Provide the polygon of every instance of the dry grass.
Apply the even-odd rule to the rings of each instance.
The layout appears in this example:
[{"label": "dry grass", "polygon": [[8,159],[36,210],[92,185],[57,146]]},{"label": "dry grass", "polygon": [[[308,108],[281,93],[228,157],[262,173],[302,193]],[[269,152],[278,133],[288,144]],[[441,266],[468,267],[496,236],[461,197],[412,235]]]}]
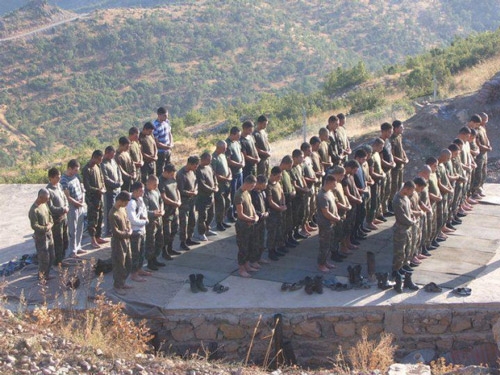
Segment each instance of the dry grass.
[{"label": "dry grass", "polygon": [[[92,348],[95,350],[99,349],[106,355],[111,357],[132,358],[139,353],[144,353],[150,348],[148,343],[152,338],[144,320],[138,323],[134,322],[123,310],[124,306],[122,303],[114,303],[108,300],[99,288],[103,278],[99,278],[94,288],[95,296],[94,303],[84,309],[78,309],[77,289],[68,288],[68,283],[77,276],[82,280],[82,288],[91,288],[91,283],[85,283],[90,278],[93,262],[86,262],[72,274],[62,269],[60,280],[60,288],[62,292],[59,304],[51,309],[46,301],[41,306],[37,306],[32,312],[27,312],[24,308],[20,309],[24,319],[31,320],[41,329],[50,328],[53,333],[61,337],[69,340],[79,345]],[[42,283],[40,287],[43,297],[47,290],[47,286]],[[88,296],[91,290],[86,290]]]},{"label": "dry grass", "polygon": [[430,364],[431,370],[432,375],[440,375],[448,373],[459,369],[463,367],[462,365],[447,364],[445,358],[441,357],[436,360],[431,362]]},{"label": "dry grass", "polygon": [[360,340],[351,348],[347,352],[345,357],[341,347],[339,353],[333,362],[333,370],[341,374],[349,374],[351,369],[362,372],[375,370],[379,370],[384,372],[395,362],[394,358],[394,354],[397,347],[393,344],[394,338],[392,334],[382,333],[379,341],[372,340],[368,340],[368,332],[366,328],[363,328]]}]

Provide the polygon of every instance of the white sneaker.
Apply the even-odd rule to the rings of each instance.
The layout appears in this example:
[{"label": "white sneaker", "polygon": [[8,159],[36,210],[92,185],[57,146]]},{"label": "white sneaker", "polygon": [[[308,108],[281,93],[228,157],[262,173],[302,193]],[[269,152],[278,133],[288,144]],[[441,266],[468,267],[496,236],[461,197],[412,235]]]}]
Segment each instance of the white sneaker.
[{"label": "white sneaker", "polygon": [[197,235],[196,238],[197,240],[202,241],[208,241],[208,239],[205,234],[201,234],[203,235]]},{"label": "white sneaker", "polygon": [[218,235],[218,233],[212,230],[208,230],[206,234],[208,235],[206,236],[214,236]]}]

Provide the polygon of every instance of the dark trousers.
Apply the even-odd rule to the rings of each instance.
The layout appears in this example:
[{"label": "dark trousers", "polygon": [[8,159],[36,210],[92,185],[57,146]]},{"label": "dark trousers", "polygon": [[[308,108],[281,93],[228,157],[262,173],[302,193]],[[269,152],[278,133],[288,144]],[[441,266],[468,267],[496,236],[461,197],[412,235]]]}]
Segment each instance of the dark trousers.
[{"label": "dark trousers", "polygon": [[160,255],[164,245],[163,238],[163,227],[161,218],[157,218],[154,220],[149,222],[146,226],[146,258],[149,262],[154,259]]},{"label": "dark trousers", "polygon": [[241,173],[235,174],[233,174],[233,176],[230,187],[231,200],[232,210],[231,212],[234,218],[236,215],[236,209],[234,206],[234,198],[236,191],[240,188],[243,183],[243,173],[239,172]]},{"label": "dark trousers", "polygon": [[68,248],[69,241],[68,232],[68,226],[66,217],[60,219],[57,223],[55,222],[52,228],[52,233],[54,245],[54,265],[59,265],[65,257],[66,251]]},{"label": "dark trousers", "polygon": [[255,256],[252,253],[252,248],[251,244],[254,232],[254,225],[238,220],[235,225],[236,233],[236,240],[238,248],[238,264],[243,265]]},{"label": "dark trousers", "polygon": [[284,244],[282,232],[283,218],[283,213],[281,212],[271,211],[269,216],[267,220],[267,246],[268,250],[275,250]]},{"label": "dark trousers", "polygon": [[174,214],[166,216],[163,217],[163,227],[164,245],[167,246],[171,246],[178,231],[179,227],[179,218],[176,212]]},{"label": "dark trousers", "polygon": [[147,180],[150,175],[155,175],[155,169],[156,167],[155,162],[145,162],[141,168],[141,181],[145,184],[146,184]]},{"label": "dark trousers", "polygon": [[114,288],[122,288],[125,284],[125,282],[131,270],[132,266],[132,259],[130,247],[130,243],[129,239],[123,239],[112,237],[111,240],[111,252],[112,268],[114,284]]},{"label": "dark trousers", "polygon": [[104,223],[105,233],[107,236],[111,236],[111,232],[108,221],[109,212],[115,203],[116,196],[118,195],[118,191],[107,191],[104,195]]},{"label": "dark trousers", "polygon": [[102,233],[103,213],[103,202],[101,196],[86,195],[87,210],[88,232],[91,237],[101,237]]},{"label": "dark trousers", "polygon": [[169,150],[165,150],[165,152],[158,152],[158,158],[156,162],[156,175],[157,177],[161,176],[164,170],[165,165],[170,164],[171,151]]},{"label": "dark trousers", "polygon": [[131,254],[132,261],[131,270],[132,273],[139,271],[142,267],[144,262],[145,256],[145,236],[142,232],[134,231],[131,236],[130,240]]},{"label": "dark trousers", "polygon": [[43,234],[35,234],[33,237],[35,241],[35,246],[37,254],[38,266],[39,278],[48,278],[51,267],[54,262],[55,255],[54,252],[54,245],[52,235],[50,231]]},{"label": "dark trousers", "polygon": [[220,224],[224,221],[224,216],[229,208],[230,204],[229,193],[230,195],[230,187],[225,185],[220,184],[218,191],[214,194],[215,202],[215,217],[216,223]]},{"label": "dark trousers", "polygon": [[198,195],[196,202],[196,210],[198,213],[198,220],[197,222],[198,234],[201,235],[205,234],[210,228],[210,224],[214,218],[214,201],[213,196],[205,197],[207,196],[202,196]]},{"label": "dark trousers", "polygon": [[196,221],[194,206],[194,199],[190,199],[188,200],[183,200],[179,209],[179,233],[180,241],[183,242],[191,238],[193,234]]}]

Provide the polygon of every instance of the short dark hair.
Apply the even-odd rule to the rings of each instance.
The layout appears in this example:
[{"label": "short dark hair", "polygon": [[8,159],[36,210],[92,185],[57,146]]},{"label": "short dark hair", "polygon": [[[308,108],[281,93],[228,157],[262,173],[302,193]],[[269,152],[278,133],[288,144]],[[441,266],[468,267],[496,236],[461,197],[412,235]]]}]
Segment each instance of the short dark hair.
[{"label": "short dark hair", "polygon": [[368,154],[367,153],[364,149],[360,148],[361,149],[357,149],[354,154],[354,158],[362,158],[367,157]]},{"label": "short dark hair", "polygon": [[157,114],[159,115],[163,115],[167,113],[167,110],[163,107],[159,107],[157,110]]},{"label": "short dark hair", "polygon": [[130,140],[126,137],[123,136],[119,138],[119,145],[125,145],[130,144]]},{"label": "short dark hair", "polygon": [[337,117],[339,120],[343,120],[345,119],[345,115],[343,113],[339,113],[338,115],[337,113]]},{"label": "short dark hair", "polygon": [[310,149],[311,147],[310,143],[306,142],[303,142],[300,147],[300,150],[304,151]]},{"label": "short dark hair", "polygon": [[251,174],[245,177],[247,178],[244,179],[244,183],[248,183],[255,184],[257,182],[257,178],[253,175]]},{"label": "short dark hair", "polygon": [[314,145],[318,143],[321,143],[321,141],[319,137],[318,136],[315,136],[311,137],[309,141],[310,145]]},{"label": "short dark hair", "polygon": [[106,147],[104,152],[107,153],[111,152],[115,152],[116,151],[114,147],[111,145],[110,145]]},{"label": "short dark hair", "polygon": [[272,168],[270,172],[272,174],[270,175],[275,175],[275,176],[282,173],[282,172],[279,166],[276,166]]},{"label": "short dark hair", "polygon": [[477,136],[477,132],[476,129],[470,129],[471,131],[471,136]]},{"label": "short dark hair", "polygon": [[408,188],[414,189],[416,187],[414,182],[411,180],[407,181],[406,181],[403,186],[404,189],[410,189]]},{"label": "short dark hair", "polygon": [[117,201],[122,201],[126,202],[130,201],[131,197],[130,193],[127,191],[122,191],[117,195],[116,200]]},{"label": "short dark hair", "polygon": [[381,131],[383,131],[392,130],[393,128],[393,127],[390,123],[386,122],[382,123],[380,127]]},{"label": "short dark hair", "polygon": [[421,177],[415,177],[413,181],[415,185],[421,186],[423,187],[427,186],[427,182]]},{"label": "short dark hair", "polygon": [[174,165],[170,163],[169,163],[164,166],[164,172],[171,173],[176,171],[176,169]]},{"label": "short dark hair", "polygon": [[345,168],[360,168],[358,161],[354,160],[348,160],[344,165]]},{"label": "short dark hair", "polygon": [[195,155],[191,156],[189,156],[187,160],[187,163],[192,165],[196,165],[200,163],[200,159],[199,156]]},{"label": "short dark hair", "polygon": [[132,135],[139,134],[139,130],[138,128],[134,126],[135,127],[131,127],[129,130],[129,135]]},{"label": "short dark hair", "polygon": [[403,122],[399,120],[394,120],[392,124],[393,129],[395,129],[401,127],[403,124]]},{"label": "short dark hair", "polygon": [[154,130],[155,128],[154,124],[151,122],[146,122],[143,127],[144,130]]},{"label": "short dark hair", "polygon": [[426,159],[425,164],[428,165],[436,164],[438,163],[438,159],[435,157],[431,156]]},{"label": "short dark hair", "polygon": [[267,184],[268,180],[268,179],[265,175],[261,174],[257,176],[257,183],[262,184],[260,183],[264,183]]},{"label": "short dark hair", "polygon": [[58,168],[54,167],[53,167],[48,170],[48,176],[49,178],[53,178],[59,176],[61,174]]},{"label": "short dark hair", "polygon": [[94,150],[91,157],[92,159],[97,158],[103,157],[103,152],[100,150]]},{"label": "short dark hair", "polygon": [[268,120],[267,116],[263,115],[262,115],[258,117],[257,122],[260,123],[268,121]]},{"label": "short dark hair", "polygon": [[75,159],[71,159],[71,161],[70,159],[67,165],[67,168],[72,169],[79,167],[80,167],[80,163]]},{"label": "short dark hair", "polygon": [[295,158],[299,157],[303,155],[302,151],[299,149],[294,149],[292,153],[292,158]]},{"label": "short dark hair", "polygon": [[338,121],[338,117],[335,115],[331,115],[328,119],[329,124],[330,122],[334,122]]},{"label": "short dark hair", "polygon": [[469,127],[465,126],[461,128],[460,129],[458,134],[469,134],[471,133],[471,129]]},{"label": "short dark hair", "polygon": [[329,182],[336,181],[334,175],[335,174],[327,174],[325,177],[325,183]]},{"label": "short dark hair", "polygon": [[203,160],[209,159],[211,157],[211,153],[207,151],[205,151],[200,155],[200,159]]},{"label": "short dark hair", "polygon": [[459,146],[463,146],[464,142],[460,139],[457,138],[453,140],[453,143]]},{"label": "short dark hair", "polygon": [[250,120],[247,120],[242,123],[242,128],[245,129],[249,128],[254,127],[254,123]]},{"label": "short dark hair", "polygon": [[480,123],[482,122],[481,117],[479,114],[474,114],[473,116],[472,114],[470,121],[476,123]]},{"label": "short dark hair", "polygon": [[292,157],[290,155],[286,155],[282,158],[281,163],[282,164],[292,164],[293,162]]},{"label": "short dark hair", "polygon": [[144,188],[144,186],[142,182],[138,181],[134,182],[131,186],[131,191],[136,191],[142,188]]},{"label": "short dark hair", "polygon": [[457,144],[453,143],[449,145],[448,148],[451,152],[454,152],[459,151],[459,148]]},{"label": "short dark hair", "polygon": [[233,126],[230,130],[230,135],[234,135],[240,133],[241,131],[239,130],[241,129],[236,126]]}]

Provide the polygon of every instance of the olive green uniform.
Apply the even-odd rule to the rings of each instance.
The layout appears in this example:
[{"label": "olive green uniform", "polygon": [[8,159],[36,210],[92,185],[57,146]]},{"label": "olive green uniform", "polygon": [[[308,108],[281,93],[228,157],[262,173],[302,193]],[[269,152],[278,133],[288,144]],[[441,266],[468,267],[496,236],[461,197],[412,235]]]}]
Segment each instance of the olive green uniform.
[{"label": "olive green uniform", "polygon": [[131,225],[126,212],[125,208],[117,208],[114,206],[110,209],[108,221],[112,235],[111,240],[111,253],[114,287],[119,289],[123,287],[132,267],[132,257],[130,245],[130,239]]},{"label": "olive green uniform", "polygon": [[38,205],[36,202],[31,206],[29,213],[29,218],[31,227],[34,231],[33,237],[35,241],[35,246],[37,254],[39,277],[46,279],[49,275],[50,270],[55,258],[53,238],[51,230],[49,229],[49,225],[53,224],[52,216],[51,216],[48,205],[46,203]]},{"label": "olive green uniform", "polygon": [[[286,212],[278,211],[269,206],[269,216],[267,220],[267,247],[269,251],[275,250],[279,247],[284,246],[284,241],[282,233],[283,219]],[[286,204],[285,197],[282,186],[279,182],[274,183],[270,182],[267,187],[266,194],[267,192],[267,199],[270,199],[279,206]]]},{"label": "olive green uniform", "polygon": [[394,210],[395,222],[393,229],[393,265],[392,270],[397,271],[405,265],[409,265],[411,251],[410,247],[411,243],[411,229],[415,222],[412,217],[410,200],[399,192],[393,198],[392,206]]},{"label": "olive green uniform", "polygon": [[[253,222],[247,222],[238,217],[235,227],[236,231],[236,240],[238,248],[238,264],[241,266],[256,256],[251,254],[252,248],[251,243],[253,239],[254,227]],[[255,215],[255,211],[249,191],[245,191],[240,188],[236,191],[234,202],[235,206],[242,204],[243,212],[246,215],[251,217]]]},{"label": "olive green uniform", "polygon": [[115,159],[120,169],[123,181],[122,190],[131,191],[131,186],[134,180],[133,175],[135,172],[135,167],[129,152],[127,151],[116,151]]},{"label": "olive green uniform", "polygon": [[155,175],[156,161],[150,156],[157,157],[158,152],[156,143],[153,134],[146,135],[141,132],[139,137],[139,141],[141,145],[141,150],[144,163],[141,169],[141,179],[144,184],[150,175]]},{"label": "olive green uniform", "polygon": [[[230,181],[218,181],[218,191],[214,194],[215,202],[215,219],[217,224],[222,224],[225,215],[231,204],[230,199]],[[231,173],[228,165],[227,158],[225,154],[217,154],[215,151],[212,156],[212,163],[211,163],[215,176],[219,175],[227,178],[231,176]]]},{"label": "olive green uniform", "polygon": [[198,217],[197,226],[199,235],[203,235],[210,229],[210,225],[214,217],[214,189],[219,187],[211,165],[202,166],[200,165],[196,172],[196,176],[198,187],[198,197],[197,195],[195,206],[198,213]]},{"label": "olive green uniform", "polygon": [[[255,141],[256,148],[263,151],[270,152],[270,146],[267,133],[265,129],[257,130],[253,133]],[[260,159],[259,163],[257,165],[257,175],[263,175],[267,177],[269,176],[269,157],[264,157],[266,156],[259,155]]]},{"label": "olive green uniform", "polygon": [[[164,245],[168,247],[172,246],[175,236],[178,232],[179,224],[178,210],[176,206],[164,204],[165,213],[163,217],[163,227]],[[162,176],[160,176],[158,188],[161,194],[165,194],[167,198],[174,201],[178,201],[180,197],[177,187],[177,182],[175,178],[170,178],[168,179]]]},{"label": "olive green uniform", "polygon": [[196,220],[194,204],[196,196],[190,196],[186,193],[197,189],[196,176],[194,171],[188,171],[185,166],[178,171],[176,175],[177,187],[181,196],[181,205],[179,208],[179,233],[180,241],[184,242],[193,236]]},{"label": "olive green uniform", "polygon": [[333,223],[325,217],[322,210],[325,209],[330,213],[337,216],[337,209],[334,195],[331,191],[327,191],[322,188],[318,191],[317,200],[317,211],[316,215],[319,232],[319,252],[317,260],[318,265],[325,265],[329,256],[330,256],[332,249],[332,242],[336,241],[335,230],[336,224]]},{"label": "olive green uniform", "polygon": [[69,210],[69,206],[67,198],[62,189],[59,183],[55,186],[49,183],[45,188],[49,191],[50,197],[48,203],[47,203],[54,222],[52,229],[52,233],[54,245],[55,258],[54,259],[54,265],[61,263],[65,256],[69,244],[67,214],[64,212],[65,208]]},{"label": "olive green uniform", "polygon": [[103,197],[102,197],[105,186],[104,178],[100,166],[96,164],[92,165],[88,163],[83,167],[82,172],[83,184],[86,191],[85,198],[87,206],[87,210],[88,232],[90,236],[100,238],[102,234],[103,214]]},{"label": "olive green uniform", "polygon": [[140,181],[141,181],[141,167],[134,164],[137,163],[143,163],[143,159],[141,147],[141,143],[138,141],[131,141],[130,144],[130,148],[129,152],[134,165],[136,175],[134,179],[133,178],[133,182]]},{"label": "olive green uniform", "polygon": [[287,209],[284,213],[283,220],[283,231],[282,233],[285,243],[292,234],[294,224],[293,223],[293,201],[296,193],[295,188],[292,183],[289,171],[283,169],[282,174],[281,183],[283,190],[285,198]]},{"label": "olive green uniform", "polygon": [[163,222],[161,216],[155,216],[154,211],[161,210],[163,209],[163,202],[158,190],[150,190],[146,189],[143,199],[147,209],[149,222],[146,226],[146,233],[145,256],[148,261],[151,261],[157,258],[161,253],[164,246],[163,229]]}]

